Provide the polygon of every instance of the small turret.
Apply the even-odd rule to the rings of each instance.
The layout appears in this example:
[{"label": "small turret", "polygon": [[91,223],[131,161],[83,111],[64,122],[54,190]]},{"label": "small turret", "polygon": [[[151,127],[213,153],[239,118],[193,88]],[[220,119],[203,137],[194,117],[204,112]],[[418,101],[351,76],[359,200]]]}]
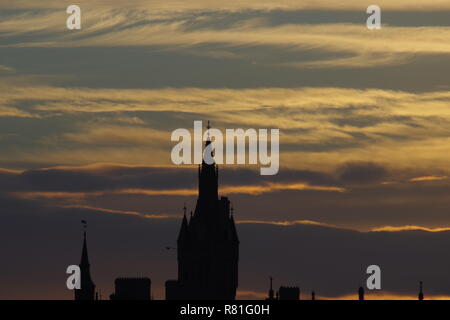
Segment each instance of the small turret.
[{"label": "small turret", "polygon": [[185,204],[183,208],[184,213],[182,222],[182,226],[181,226],[178,238],[178,242],[181,241],[187,236],[188,232],[188,223],[186,215],[186,211],[187,209]]},{"label": "small turret", "polygon": [[365,300],[364,297],[364,289],[363,287],[359,287],[358,294],[360,302],[361,301]]}]

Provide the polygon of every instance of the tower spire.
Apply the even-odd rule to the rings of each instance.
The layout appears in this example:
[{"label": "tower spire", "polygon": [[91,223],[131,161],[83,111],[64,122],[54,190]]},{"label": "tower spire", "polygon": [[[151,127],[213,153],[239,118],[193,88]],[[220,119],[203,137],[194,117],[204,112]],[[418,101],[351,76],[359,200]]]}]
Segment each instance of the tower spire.
[{"label": "tower spire", "polygon": [[273,280],[272,276],[269,277],[270,283],[269,296],[269,300],[273,300],[274,298],[273,282]]},{"label": "tower spire", "polygon": [[81,259],[80,263],[80,267],[83,266],[87,266],[89,269],[89,262],[87,245],[86,236],[87,225],[87,221],[86,220],[82,220],[81,222],[83,226],[83,243]]},{"label": "tower spire", "polygon": [[82,220],[81,222],[83,226],[83,242],[81,258],[80,265],[79,265],[81,273],[81,289],[75,289],[75,300],[95,300],[95,285],[91,278],[90,271],[90,266],[88,254],[86,235],[87,225],[87,220]]},{"label": "tower spire", "polygon": [[[199,166],[199,200],[203,201],[207,198],[213,202],[217,201],[218,197],[218,170],[216,165],[214,161],[214,151],[211,144],[211,138],[208,130],[208,133],[203,154],[204,155],[201,166]],[[212,163],[207,163],[205,160],[206,151],[211,153],[208,157],[212,158]],[[208,211],[211,211],[212,204],[204,204],[207,208],[209,205]],[[207,129],[209,130],[211,127],[209,120],[208,122]]]}]

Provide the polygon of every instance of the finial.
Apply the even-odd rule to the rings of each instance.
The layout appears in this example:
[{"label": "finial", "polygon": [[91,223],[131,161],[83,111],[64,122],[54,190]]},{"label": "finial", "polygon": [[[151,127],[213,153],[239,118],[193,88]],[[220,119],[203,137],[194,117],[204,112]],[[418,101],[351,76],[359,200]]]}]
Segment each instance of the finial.
[{"label": "finial", "polygon": [[208,131],[207,132],[207,141],[210,141],[211,139],[209,130],[211,129],[210,121],[208,119],[207,126],[208,127],[206,127]]},{"label": "finial", "polygon": [[87,225],[87,221],[85,220],[81,220],[81,222],[83,226],[83,231],[84,239],[86,242],[86,235]]},{"label": "finial", "polygon": [[186,209],[187,211],[186,203],[184,203],[183,212],[184,210],[184,214],[186,217]]}]

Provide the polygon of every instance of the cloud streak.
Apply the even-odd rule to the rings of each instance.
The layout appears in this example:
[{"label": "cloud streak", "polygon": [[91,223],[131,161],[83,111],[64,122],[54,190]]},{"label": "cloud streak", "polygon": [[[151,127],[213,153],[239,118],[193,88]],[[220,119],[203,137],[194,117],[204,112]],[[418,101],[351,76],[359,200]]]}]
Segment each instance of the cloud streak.
[{"label": "cloud streak", "polygon": [[[301,54],[313,50],[332,53],[334,58],[318,58],[312,61],[302,61],[301,57],[293,61],[279,61],[280,66],[307,68],[330,68],[341,67],[362,68],[403,64],[412,61],[419,55],[450,54],[450,46],[447,40],[450,36],[450,28],[437,26],[415,27],[401,27],[387,26],[376,32],[372,32],[366,28],[364,19],[359,25],[344,22],[332,24],[293,24],[271,25],[267,19],[259,18],[248,18],[231,25],[218,28],[211,24],[214,20],[210,13],[183,13],[183,5],[177,11],[159,11],[155,7],[150,10],[110,9],[85,10],[83,14],[83,29],[76,33],[64,31],[64,26],[61,22],[61,12],[54,10],[8,16],[0,22],[0,29],[5,31],[0,38],[4,42],[3,47],[93,47],[104,46],[109,47],[154,46],[171,51],[207,45],[215,45],[226,51],[232,51],[237,48],[246,47],[273,47]],[[358,6],[364,13],[365,7]],[[240,56],[233,54],[233,59]],[[413,7],[408,3],[408,9]]]},{"label": "cloud streak", "polygon": [[[113,7],[121,9],[138,8],[152,10],[159,12],[180,12],[203,11],[214,11],[219,10],[232,12],[250,10],[303,10],[308,9],[331,10],[365,10],[372,2],[368,1],[355,3],[354,1],[347,0],[337,3],[332,0],[306,0],[295,2],[287,0],[282,0],[274,2],[269,0],[262,0],[257,2],[249,0],[231,0],[226,3],[216,0],[195,0],[187,2],[180,0],[171,0],[167,1],[159,0],[151,0],[147,1],[137,0],[130,0],[126,2],[115,0],[106,2],[101,0],[81,0],[77,2],[82,6],[95,9]],[[431,2],[425,2],[417,0],[398,0],[394,1],[384,0],[380,0],[376,3],[381,7],[388,10],[421,10],[419,11],[450,9],[450,6],[446,0],[435,0]],[[0,8],[9,9],[37,8],[42,9],[47,9],[64,8],[69,4],[65,3],[56,3],[50,0],[44,0],[31,4],[26,0],[17,0],[10,3],[4,3],[0,4]]]},{"label": "cloud streak", "polygon": [[[131,119],[138,114],[150,113],[170,118],[172,123],[179,124],[149,129],[142,121],[138,123],[112,123],[84,120],[66,132],[40,138],[35,148],[52,146],[56,149],[44,156],[48,161],[77,165],[86,163],[111,161],[133,164],[143,163],[153,160],[152,164],[168,164],[171,143],[169,139],[171,131],[181,126],[189,129],[193,120],[210,119],[217,128],[255,127],[260,128],[281,128],[281,164],[289,168],[297,168],[301,158],[302,167],[316,170],[322,167],[334,168],[344,163],[354,161],[371,162],[376,154],[376,162],[398,167],[419,166],[418,170],[431,167],[445,171],[447,160],[444,156],[448,151],[450,131],[450,115],[448,107],[450,100],[450,91],[441,91],[418,93],[371,89],[362,90],[339,88],[312,88],[210,89],[191,88],[141,89],[101,89],[40,87],[36,86],[14,87],[3,84],[3,93],[0,101],[5,117],[48,119],[56,117],[79,117],[92,114],[101,119],[116,114],[118,119],[123,119],[124,115]],[[181,124],[178,119],[180,114],[188,119]],[[64,148],[66,143],[76,146],[69,149]],[[28,153],[35,159],[32,151]]]}]

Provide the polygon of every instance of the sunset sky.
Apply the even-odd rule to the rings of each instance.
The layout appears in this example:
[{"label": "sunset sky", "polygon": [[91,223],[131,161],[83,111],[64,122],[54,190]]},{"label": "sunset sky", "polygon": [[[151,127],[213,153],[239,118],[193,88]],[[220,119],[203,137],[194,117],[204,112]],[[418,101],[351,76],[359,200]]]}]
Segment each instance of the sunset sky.
[{"label": "sunset sky", "polygon": [[[81,246],[81,218],[89,221],[89,246],[93,278],[106,299],[112,291],[115,276],[150,276],[155,299],[164,298],[164,281],[176,278],[176,252],[163,248],[175,245],[184,202],[190,211],[195,207],[197,183],[196,166],[174,166],[170,160],[172,131],[178,128],[193,130],[193,120],[210,120],[214,128],[280,128],[280,172],[273,176],[260,176],[258,166],[219,165],[220,193],[229,197],[233,204],[241,243],[239,298],[265,298],[269,275],[274,276],[274,285],[299,285],[304,299],[314,289],[321,298],[356,298],[356,289],[366,281],[365,267],[377,263],[382,269],[382,292],[368,293],[368,298],[416,298],[419,280],[423,280],[426,298],[450,298],[450,78],[450,0],[395,0],[359,1],[314,0],[166,1],[111,0],[49,1],[0,0],[0,253],[0,299],[71,299],[72,293],[65,288],[65,267],[79,262]],[[82,7],[82,30],[68,30],[66,8],[73,3]],[[368,30],[366,8],[375,3],[382,9],[382,30]]]}]

